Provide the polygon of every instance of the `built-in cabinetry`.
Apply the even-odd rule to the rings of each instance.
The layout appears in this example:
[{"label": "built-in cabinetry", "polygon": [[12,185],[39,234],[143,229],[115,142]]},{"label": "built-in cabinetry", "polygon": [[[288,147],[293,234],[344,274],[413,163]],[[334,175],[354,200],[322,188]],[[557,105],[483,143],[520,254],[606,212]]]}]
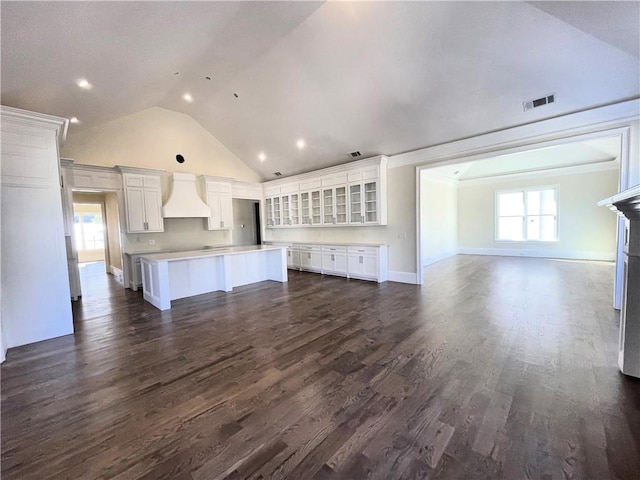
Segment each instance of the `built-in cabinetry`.
[{"label": "built-in cabinetry", "polygon": [[640,378],[640,293],[640,241],[640,185],[631,188],[599,202],[599,206],[606,206],[617,212],[625,218],[625,226],[623,240],[622,283],[622,302],[620,316],[618,363],[622,373]]},{"label": "built-in cabinetry", "polygon": [[4,359],[5,349],[73,333],[73,327],[61,192],[62,180],[59,165],[59,142],[63,140],[66,133],[67,121],[61,118],[2,106],[0,110],[1,146],[0,150],[1,206],[0,250],[1,254],[0,345],[0,360]]},{"label": "built-in cabinetry", "polygon": [[127,233],[147,233],[164,231],[164,227],[162,215],[162,197],[161,180],[162,172],[150,170],[135,169],[127,167],[118,167],[122,173],[124,191]]},{"label": "built-in cabinetry", "polygon": [[335,275],[380,282],[388,281],[387,250],[387,245],[322,244],[310,243],[298,243],[286,244],[273,242],[277,245],[287,246],[287,264],[290,269],[307,271],[331,275]]},{"label": "built-in cabinetry", "polygon": [[346,226],[387,225],[386,157],[381,156],[344,165],[284,179],[264,183],[266,228],[274,228],[321,226]]},{"label": "built-in cabinetry", "polygon": [[214,177],[202,176],[201,178],[203,189],[206,193],[206,203],[211,209],[211,214],[207,221],[207,226],[208,230],[228,230],[233,228],[232,186],[230,182],[224,182]]}]

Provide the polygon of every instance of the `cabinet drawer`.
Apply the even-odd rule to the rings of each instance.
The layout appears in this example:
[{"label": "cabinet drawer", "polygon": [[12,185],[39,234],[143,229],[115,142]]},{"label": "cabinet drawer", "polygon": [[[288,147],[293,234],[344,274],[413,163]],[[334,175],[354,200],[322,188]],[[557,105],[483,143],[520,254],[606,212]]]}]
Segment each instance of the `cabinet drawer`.
[{"label": "cabinet drawer", "polygon": [[323,249],[319,246],[303,245],[299,245],[299,247],[298,247],[301,252],[308,252],[312,251],[317,252],[319,252]]},{"label": "cabinet drawer", "polygon": [[338,253],[346,253],[347,249],[346,247],[342,246],[323,246],[322,249],[323,252]]},{"label": "cabinet drawer", "polygon": [[378,247],[349,247],[348,250],[349,253],[352,253],[368,255],[377,255],[378,251]]}]

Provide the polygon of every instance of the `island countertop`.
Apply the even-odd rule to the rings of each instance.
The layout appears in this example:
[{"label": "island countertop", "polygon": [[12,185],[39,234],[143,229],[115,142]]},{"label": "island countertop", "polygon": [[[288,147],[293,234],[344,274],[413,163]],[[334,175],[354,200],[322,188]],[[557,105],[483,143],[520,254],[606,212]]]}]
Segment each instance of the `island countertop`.
[{"label": "island countertop", "polygon": [[262,251],[280,249],[285,247],[273,245],[250,245],[246,246],[233,246],[190,251],[157,253],[142,255],[139,257],[151,262],[175,261],[218,256],[240,254]]}]

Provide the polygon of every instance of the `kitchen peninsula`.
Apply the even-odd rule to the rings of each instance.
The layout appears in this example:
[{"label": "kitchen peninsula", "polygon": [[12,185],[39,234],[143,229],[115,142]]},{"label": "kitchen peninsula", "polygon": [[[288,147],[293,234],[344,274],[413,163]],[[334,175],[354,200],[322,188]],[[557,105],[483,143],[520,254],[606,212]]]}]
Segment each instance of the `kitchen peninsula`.
[{"label": "kitchen peninsula", "polygon": [[141,264],[144,299],[160,310],[170,309],[172,300],[194,296],[215,291],[229,292],[235,287],[267,280],[287,282],[287,259],[285,247],[266,245],[227,247],[219,249],[184,252],[149,254],[140,258]]}]

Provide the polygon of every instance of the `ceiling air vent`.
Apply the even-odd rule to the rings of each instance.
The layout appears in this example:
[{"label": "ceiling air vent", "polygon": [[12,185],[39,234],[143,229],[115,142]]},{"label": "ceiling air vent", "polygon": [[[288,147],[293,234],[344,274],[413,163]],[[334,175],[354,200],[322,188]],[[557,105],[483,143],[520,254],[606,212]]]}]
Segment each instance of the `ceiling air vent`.
[{"label": "ceiling air vent", "polygon": [[274,174],[277,178],[278,177],[282,176],[282,173],[280,172],[274,172]]},{"label": "ceiling air vent", "polygon": [[351,152],[349,155],[354,158],[361,156],[361,153],[358,151],[353,151],[355,152]]},{"label": "ceiling air vent", "polygon": [[551,94],[549,95],[532,100],[523,102],[523,110],[526,111],[531,109],[540,107],[545,105],[550,104],[555,102],[555,94]]}]

